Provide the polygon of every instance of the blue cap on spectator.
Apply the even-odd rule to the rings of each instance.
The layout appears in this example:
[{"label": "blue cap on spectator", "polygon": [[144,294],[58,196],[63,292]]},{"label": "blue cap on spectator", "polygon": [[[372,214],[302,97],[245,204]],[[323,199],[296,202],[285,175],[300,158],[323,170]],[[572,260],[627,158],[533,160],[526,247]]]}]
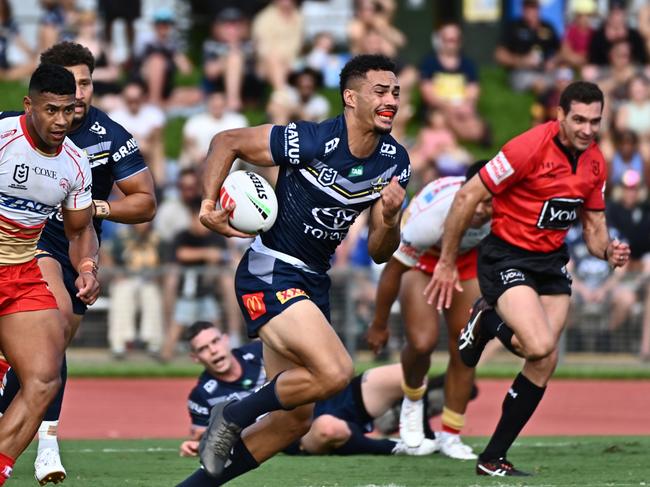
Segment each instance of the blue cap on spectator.
[{"label": "blue cap on spectator", "polygon": [[168,23],[170,24],[175,23],[175,16],[173,10],[166,7],[162,7],[157,9],[154,13],[153,18],[154,23]]}]

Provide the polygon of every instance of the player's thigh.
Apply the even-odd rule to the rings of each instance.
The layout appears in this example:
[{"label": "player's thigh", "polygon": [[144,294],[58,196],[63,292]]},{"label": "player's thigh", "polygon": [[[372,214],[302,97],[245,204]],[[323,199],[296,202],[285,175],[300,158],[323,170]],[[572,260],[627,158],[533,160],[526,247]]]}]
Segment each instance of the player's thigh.
[{"label": "player's thigh", "polygon": [[371,417],[375,418],[381,415],[385,412],[398,400],[402,397],[402,368],[400,363],[371,368],[363,374],[361,385],[361,394],[365,409]]},{"label": "player's thigh", "polygon": [[437,311],[430,305],[426,301],[423,294],[424,290],[430,279],[428,275],[418,270],[411,270],[403,275],[400,290],[400,304],[404,326],[404,332],[408,343],[417,349],[427,350],[434,348],[438,337],[439,316]]},{"label": "player's thigh", "polygon": [[44,381],[50,381],[59,375],[65,341],[64,334],[63,319],[58,309],[46,309],[42,310],[14,313],[0,317],[0,347],[21,381],[34,377]]},{"label": "player's thigh", "polygon": [[570,296],[567,294],[561,294],[557,295],[544,295],[540,296],[540,300],[545,312],[547,319],[556,342],[558,341],[566,323],[570,305]]},{"label": "player's thigh", "polygon": [[291,305],[260,328],[259,335],[264,343],[266,352],[267,348],[273,350],[275,356],[280,356],[295,366],[303,366],[313,372],[321,373],[330,371],[351,376],[353,368],[352,361],[344,346],[326,318],[320,310],[311,300],[303,299]]},{"label": "player's thigh", "polygon": [[506,324],[512,329],[524,350],[542,353],[548,350],[554,340],[555,333],[551,327],[540,297],[533,288],[525,285],[521,285],[507,288],[497,300],[497,311]]},{"label": "player's thigh", "polygon": [[480,295],[480,291],[477,279],[469,279],[461,282],[463,292],[454,291],[451,307],[445,311],[445,317],[448,329],[450,347],[457,348],[457,343],[460,332],[467,323],[472,305]]},{"label": "player's thigh", "polygon": [[51,257],[39,257],[38,264],[43,277],[47,283],[49,288],[56,300],[61,313],[66,320],[70,320],[73,315],[73,311],[72,300],[65,285],[63,271],[59,262],[55,259]]}]

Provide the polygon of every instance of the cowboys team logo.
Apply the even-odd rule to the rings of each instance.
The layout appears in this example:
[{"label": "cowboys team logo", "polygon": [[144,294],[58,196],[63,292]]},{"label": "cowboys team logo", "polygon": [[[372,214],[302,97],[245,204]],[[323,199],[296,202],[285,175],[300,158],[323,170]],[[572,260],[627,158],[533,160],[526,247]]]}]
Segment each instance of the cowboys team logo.
[{"label": "cowboys team logo", "polygon": [[316,208],[312,209],[312,214],[316,221],[329,230],[333,230],[337,231],[346,230],[352,225],[359,213],[358,211],[349,208],[333,207],[328,208]]},{"label": "cowboys team logo", "polygon": [[24,183],[28,180],[29,174],[29,166],[23,163],[22,164],[16,165],[14,170],[13,179],[16,183],[20,184]]},{"label": "cowboys team logo", "polygon": [[336,181],[338,173],[337,171],[328,167],[324,167],[320,172],[317,179],[320,184],[325,187],[333,185]]}]

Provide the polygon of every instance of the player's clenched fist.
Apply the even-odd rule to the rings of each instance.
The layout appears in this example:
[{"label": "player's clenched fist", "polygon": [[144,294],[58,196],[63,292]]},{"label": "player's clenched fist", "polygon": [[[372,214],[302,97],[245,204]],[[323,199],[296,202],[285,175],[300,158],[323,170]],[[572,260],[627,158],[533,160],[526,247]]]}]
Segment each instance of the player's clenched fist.
[{"label": "player's clenched fist", "polygon": [[385,224],[389,226],[395,226],[399,224],[399,218],[400,212],[406,193],[404,188],[399,183],[397,177],[393,177],[388,185],[381,190],[382,208],[382,215]]}]

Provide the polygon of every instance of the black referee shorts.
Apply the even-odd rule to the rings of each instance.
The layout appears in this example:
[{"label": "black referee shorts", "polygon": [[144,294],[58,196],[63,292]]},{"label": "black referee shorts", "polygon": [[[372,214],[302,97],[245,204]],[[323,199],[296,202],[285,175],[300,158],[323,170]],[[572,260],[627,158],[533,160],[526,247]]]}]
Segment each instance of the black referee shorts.
[{"label": "black referee shorts", "polygon": [[529,251],[512,245],[491,233],[479,244],[478,269],[478,279],[482,295],[490,305],[494,306],[501,295],[509,288],[522,285],[531,287],[540,295],[551,295],[566,294],[571,295],[571,277],[565,266],[569,259],[568,249],[564,243],[558,250],[546,253]]}]

